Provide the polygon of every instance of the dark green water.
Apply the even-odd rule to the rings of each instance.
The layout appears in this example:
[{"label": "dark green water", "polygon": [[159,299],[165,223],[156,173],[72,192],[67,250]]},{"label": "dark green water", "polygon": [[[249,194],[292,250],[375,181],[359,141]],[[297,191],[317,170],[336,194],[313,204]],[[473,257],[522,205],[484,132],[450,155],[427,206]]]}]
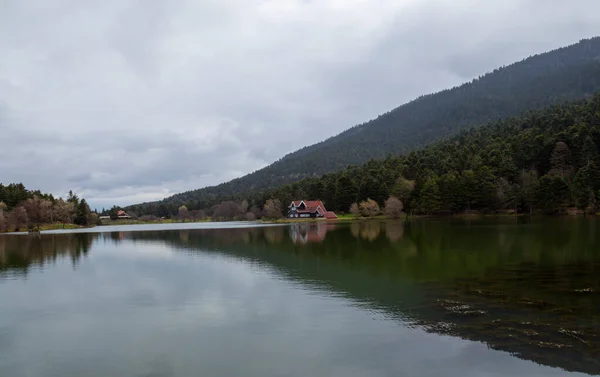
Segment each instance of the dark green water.
[{"label": "dark green water", "polygon": [[345,224],[326,223],[265,227],[248,224],[194,224],[182,229],[147,227],[98,228],[92,233],[45,234],[38,237],[10,235],[0,237],[0,377],[42,376],[538,376],[600,375],[600,237],[600,222],[593,219],[566,219],[463,221],[368,222]]}]

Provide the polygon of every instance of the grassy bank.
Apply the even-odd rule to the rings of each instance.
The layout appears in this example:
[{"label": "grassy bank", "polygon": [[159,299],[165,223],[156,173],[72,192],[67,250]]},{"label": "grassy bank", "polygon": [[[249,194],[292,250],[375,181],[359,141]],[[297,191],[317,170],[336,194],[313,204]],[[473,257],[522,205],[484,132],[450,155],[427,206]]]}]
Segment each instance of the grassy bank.
[{"label": "grassy bank", "polygon": [[[40,231],[59,230],[66,229],[64,230],[72,229],[76,229],[91,228],[95,226],[81,226],[74,224],[51,223],[53,224],[46,224],[40,225],[39,229]],[[18,231],[12,230],[5,232],[0,232],[0,234],[7,233],[26,233],[29,231],[27,227],[21,227]]]},{"label": "grassy bank", "polygon": [[271,219],[262,219],[261,221],[264,223],[289,223],[312,222],[334,222],[345,221],[343,222],[352,221],[359,221],[379,219],[381,220],[390,219],[383,215],[376,216],[372,217],[356,217],[351,214],[345,214],[343,215],[338,215],[338,219],[330,219],[330,220],[323,218],[293,218]]},{"label": "grassy bank", "polygon": [[67,229],[71,229],[88,228],[86,227],[80,226],[73,224],[61,224],[59,223],[55,224],[45,224],[39,227],[41,231],[52,230]]}]

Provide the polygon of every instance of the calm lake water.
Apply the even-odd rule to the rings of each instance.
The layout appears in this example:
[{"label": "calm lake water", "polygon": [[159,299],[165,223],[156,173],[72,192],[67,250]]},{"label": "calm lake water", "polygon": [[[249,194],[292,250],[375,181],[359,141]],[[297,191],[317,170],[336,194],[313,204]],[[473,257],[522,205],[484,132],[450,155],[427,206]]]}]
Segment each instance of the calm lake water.
[{"label": "calm lake water", "polygon": [[0,235],[0,377],[67,376],[167,376],[567,376],[600,374],[600,222],[593,219],[567,219],[470,221],[420,220],[405,224],[399,222],[309,223],[279,226],[260,226],[256,224],[187,224],[184,229],[157,226],[98,228],[91,232],[50,233],[40,236]]}]

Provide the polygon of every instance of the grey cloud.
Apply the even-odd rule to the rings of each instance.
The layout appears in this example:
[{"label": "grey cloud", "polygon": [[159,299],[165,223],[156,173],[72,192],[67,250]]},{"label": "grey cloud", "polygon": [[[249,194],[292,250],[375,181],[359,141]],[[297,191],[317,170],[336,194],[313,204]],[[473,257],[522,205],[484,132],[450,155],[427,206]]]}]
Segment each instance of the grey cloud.
[{"label": "grey cloud", "polygon": [[592,0],[578,0],[573,2],[509,0],[503,2],[387,0],[376,2],[327,0],[316,2],[294,0],[270,1],[144,1],[126,0],[109,4],[99,0],[83,2],[4,0],[0,14],[0,98],[0,176],[3,182],[22,181],[28,186],[61,195],[73,188],[97,207],[158,199],[173,193],[219,183],[260,168],[298,148],[319,141],[418,96],[458,84],[505,64],[595,35],[600,20],[600,4]]}]

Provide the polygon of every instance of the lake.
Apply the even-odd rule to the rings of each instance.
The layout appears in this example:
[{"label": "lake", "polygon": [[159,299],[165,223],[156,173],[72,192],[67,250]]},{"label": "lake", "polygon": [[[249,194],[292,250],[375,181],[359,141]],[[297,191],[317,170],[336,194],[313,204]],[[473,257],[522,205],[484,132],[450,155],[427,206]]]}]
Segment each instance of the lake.
[{"label": "lake", "polygon": [[567,376],[600,375],[600,221],[585,218],[507,219],[488,220],[414,220],[408,223],[385,221],[300,223],[270,226],[254,223],[204,223],[100,228],[75,232],[48,232],[40,236],[0,235],[0,377],[74,376],[167,376]]}]

